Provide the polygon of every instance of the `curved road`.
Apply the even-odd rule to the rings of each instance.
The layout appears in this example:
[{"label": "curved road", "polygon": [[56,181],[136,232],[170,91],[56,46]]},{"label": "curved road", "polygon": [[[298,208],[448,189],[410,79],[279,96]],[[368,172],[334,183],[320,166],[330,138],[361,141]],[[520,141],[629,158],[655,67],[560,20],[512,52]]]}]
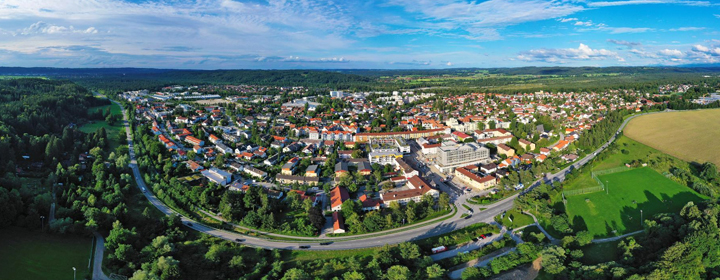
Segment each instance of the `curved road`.
[{"label": "curved road", "polygon": [[[301,245],[307,245],[312,246],[307,250],[341,250],[374,247],[422,239],[450,232],[480,222],[491,222],[494,216],[511,209],[514,200],[518,194],[512,196],[488,206],[486,210],[474,214],[468,219],[458,217],[464,210],[459,201],[465,201],[458,198],[455,203],[459,210],[454,217],[438,223],[433,223],[409,229],[385,234],[381,231],[375,235],[361,239],[347,240],[358,237],[347,237],[343,240],[333,239],[323,239],[315,242],[332,241],[332,245],[319,247],[319,243],[278,240],[273,240],[248,236],[233,232],[217,229],[200,224],[174,211],[153,195],[146,185],[137,165],[131,130],[128,119],[127,112],[123,108],[124,125],[126,130],[129,152],[131,161],[130,165],[138,187],[145,190],[144,195],[157,209],[167,215],[180,215],[183,223],[195,230],[231,241],[242,240],[242,243],[251,246],[269,249],[297,249]],[[562,181],[572,168],[577,168],[594,158],[594,152],[571,166],[544,178],[546,182]],[[615,139],[614,135],[608,142],[595,152],[599,152],[606,148]],[[541,184],[539,180],[521,193],[525,193],[534,187]],[[617,131],[622,130],[632,117],[626,120]],[[121,106],[117,101],[111,101]],[[296,238],[291,235],[287,238]]]}]

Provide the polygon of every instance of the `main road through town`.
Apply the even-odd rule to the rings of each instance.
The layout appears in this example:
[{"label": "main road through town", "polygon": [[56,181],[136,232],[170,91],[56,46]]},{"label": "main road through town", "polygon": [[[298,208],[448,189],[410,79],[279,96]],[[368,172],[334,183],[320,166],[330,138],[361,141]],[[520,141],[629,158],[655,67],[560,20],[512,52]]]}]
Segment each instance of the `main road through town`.
[{"label": "main road through town", "polygon": [[[361,238],[357,237],[319,238],[313,241],[293,241],[255,237],[209,227],[181,215],[158,199],[146,185],[137,164],[131,129],[126,110],[123,110],[124,124],[126,130],[130,159],[130,165],[138,187],[149,201],[153,205],[163,213],[167,215],[180,215],[182,221],[188,228],[234,242],[241,242],[249,246],[271,249],[297,249],[302,245],[311,246],[305,250],[341,250],[373,247],[422,239],[447,233],[480,222],[491,222],[494,217],[512,208],[513,200],[519,195],[517,194],[488,206],[485,210],[475,213],[468,218],[459,217],[466,210],[460,205],[467,199],[467,195],[461,195],[453,202],[458,209],[455,215],[442,221],[415,227],[411,226],[404,230],[390,230],[391,233],[383,234],[382,232],[372,235],[366,235]],[[564,180],[565,174],[569,173],[573,168],[578,168],[594,158],[595,154],[606,148],[615,139],[614,135],[605,145],[576,163],[554,174],[549,175],[544,178],[544,182],[556,182]],[[540,179],[525,190],[527,191],[540,184]],[[619,133],[632,117],[622,124],[618,131]],[[319,242],[333,242],[329,245],[321,246]],[[441,190],[448,187],[441,184]],[[437,183],[442,184],[440,180],[433,180]],[[293,239],[293,236],[285,236],[289,239]],[[113,100],[117,105],[122,105]]]}]

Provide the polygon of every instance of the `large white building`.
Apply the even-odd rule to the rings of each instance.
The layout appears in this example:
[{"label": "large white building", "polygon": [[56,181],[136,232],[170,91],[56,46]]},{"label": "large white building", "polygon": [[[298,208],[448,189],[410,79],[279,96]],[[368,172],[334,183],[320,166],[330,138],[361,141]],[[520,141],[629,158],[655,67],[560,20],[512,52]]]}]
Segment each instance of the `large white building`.
[{"label": "large white building", "polygon": [[334,98],[343,98],[344,96],[344,92],[342,91],[330,91],[330,96]]},{"label": "large white building", "polygon": [[438,168],[443,172],[451,172],[454,168],[469,165],[471,164],[486,163],[490,162],[490,153],[489,149],[476,143],[469,143],[465,144],[451,145],[445,146],[445,145],[438,147]]},{"label": "large white building", "polygon": [[232,178],[232,174],[223,170],[218,169],[213,167],[209,169],[201,171],[202,175],[206,177],[209,180],[215,183],[220,185],[225,186],[231,182]]}]

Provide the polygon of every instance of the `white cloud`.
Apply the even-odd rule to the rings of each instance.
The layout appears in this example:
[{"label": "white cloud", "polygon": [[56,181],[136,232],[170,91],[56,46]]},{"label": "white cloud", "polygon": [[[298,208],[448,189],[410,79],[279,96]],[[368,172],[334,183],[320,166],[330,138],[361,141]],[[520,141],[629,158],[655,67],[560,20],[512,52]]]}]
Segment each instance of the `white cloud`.
[{"label": "white cloud", "polygon": [[633,42],[621,40],[609,39],[608,38],[607,42],[618,45],[621,45],[629,47],[638,46],[642,45],[642,44],[638,42]]},{"label": "white cloud", "polygon": [[550,63],[566,63],[570,60],[600,60],[615,59],[621,62],[622,58],[616,53],[605,49],[593,49],[586,45],[581,43],[578,48],[556,49],[535,49],[520,53],[517,57],[517,59],[525,61],[545,62]]},{"label": "white cloud", "polygon": [[720,14],[715,14],[713,15],[717,18],[720,18]]},{"label": "white cloud", "polygon": [[575,21],[576,21],[579,19],[577,18],[561,18],[557,20],[564,23],[566,22]]},{"label": "white cloud", "polygon": [[[0,50],[27,53],[48,52],[42,48],[82,45],[96,47],[97,55],[136,55],[147,56],[182,55],[184,59],[193,59],[200,61],[205,57],[217,56],[238,58],[268,57],[291,52],[300,53],[307,57],[318,57],[317,62],[332,61],[335,54],[327,52],[344,50],[354,42],[350,35],[361,30],[360,24],[342,7],[329,0],[316,0],[294,1],[270,0],[265,3],[251,4],[228,0],[204,0],[160,2],[144,1],[137,3],[115,0],[79,0],[47,1],[5,0],[0,6],[0,20],[17,24],[27,22],[27,27],[16,27],[16,37],[0,37]],[[177,46],[183,46],[183,52],[177,52]],[[11,5],[12,9],[3,8],[3,5]],[[81,37],[86,34],[94,37]]]},{"label": "white cloud", "polygon": [[678,28],[674,28],[668,30],[673,32],[680,31],[698,31],[706,29],[705,27],[682,27]]},{"label": "white cloud", "polygon": [[658,58],[658,56],[656,54],[642,50],[636,49],[631,49],[630,52],[640,57],[645,58]]},{"label": "white cloud", "polygon": [[576,26],[591,26],[593,25],[592,21],[584,21],[586,22],[581,21],[577,21],[573,24]]},{"label": "white cloud", "polygon": [[708,1],[696,1],[674,0],[627,0],[625,1],[606,1],[592,2],[588,3],[588,6],[593,7],[600,7],[619,6],[628,5],[651,4],[676,4],[694,6],[708,6],[715,5]]},{"label": "white cloud", "polygon": [[490,0],[482,2],[476,1],[469,2],[454,0],[389,0],[390,5],[400,6],[410,13],[417,13],[422,18],[430,20],[432,24],[443,30],[454,29],[461,29],[469,33],[464,38],[484,41],[502,39],[497,30],[505,27],[522,23],[551,19],[562,17],[584,10],[583,6],[564,1],[522,0]]},{"label": "white cloud", "polygon": [[610,31],[611,34],[633,33],[642,33],[647,32],[655,30],[651,28],[641,28],[621,27],[604,27],[600,29]]},{"label": "white cloud", "polygon": [[675,57],[679,58],[684,56],[684,54],[682,51],[675,49],[663,49],[658,52],[658,54],[663,55],[661,56]]},{"label": "white cloud", "polygon": [[48,34],[63,34],[74,33],[95,34],[99,32],[93,27],[88,27],[90,28],[80,30],[76,29],[72,26],[67,27],[58,25],[49,24],[42,21],[37,22],[32,24],[28,27],[17,31],[12,34],[19,35],[25,35]]},{"label": "white cloud", "polygon": [[708,52],[709,50],[709,48],[702,45],[694,45],[693,48],[694,51],[703,52]]}]

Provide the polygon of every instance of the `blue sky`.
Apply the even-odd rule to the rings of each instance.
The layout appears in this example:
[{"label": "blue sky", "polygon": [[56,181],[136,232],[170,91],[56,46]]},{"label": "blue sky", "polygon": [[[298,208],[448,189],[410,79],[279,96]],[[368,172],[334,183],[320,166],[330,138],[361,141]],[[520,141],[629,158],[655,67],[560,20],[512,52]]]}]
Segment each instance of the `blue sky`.
[{"label": "blue sky", "polygon": [[720,1],[646,0],[593,1],[589,0],[491,0],[487,1],[445,0],[299,0],[208,0],[164,1],[142,0],[0,0],[0,66],[53,67],[136,67],[202,69],[274,69],[417,68],[550,66],[622,66],[720,63]]}]

